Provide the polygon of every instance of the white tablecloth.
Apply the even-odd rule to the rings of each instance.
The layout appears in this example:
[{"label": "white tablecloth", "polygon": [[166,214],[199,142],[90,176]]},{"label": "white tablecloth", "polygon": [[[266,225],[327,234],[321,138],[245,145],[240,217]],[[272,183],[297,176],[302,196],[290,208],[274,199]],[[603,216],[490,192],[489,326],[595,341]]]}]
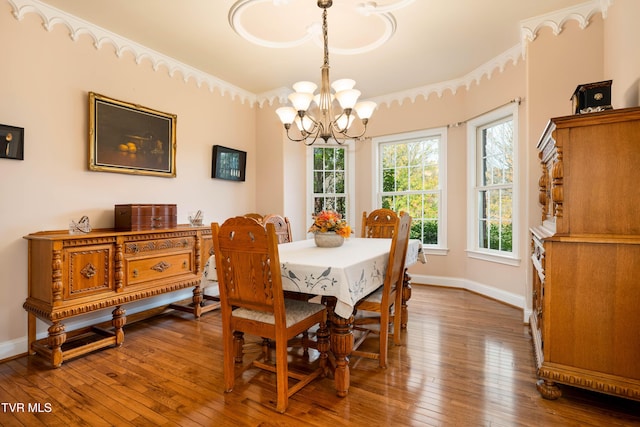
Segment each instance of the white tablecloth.
[{"label": "white tablecloth", "polygon": [[[353,237],[345,240],[343,246],[336,248],[320,248],[316,246],[313,239],[303,240],[279,245],[279,253],[282,275],[282,285],[284,290],[319,295],[336,297],[337,301],[334,313],[345,318],[351,316],[355,303],[383,284],[388,260],[391,239],[366,239]],[[420,240],[410,240],[407,253],[406,265],[409,266],[419,261],[426,262]],[[217,280],[214,255],[208,260],[203,272],[201,286],[210,287]]]}]

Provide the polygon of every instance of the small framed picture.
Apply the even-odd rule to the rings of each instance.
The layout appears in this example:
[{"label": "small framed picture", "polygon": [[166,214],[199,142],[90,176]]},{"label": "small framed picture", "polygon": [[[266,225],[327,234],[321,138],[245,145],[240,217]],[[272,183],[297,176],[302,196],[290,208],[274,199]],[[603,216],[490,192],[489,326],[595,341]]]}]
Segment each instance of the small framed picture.
[{"label": "small framed picture", "polygon": [[222,179],[236,181],[245,181],[246,157],[246,152],[225,147],[218,145],[213,145],[212,166],[212,178]]},{"label": "small framed picture", "polygon": [[176,177],[176,115],[158,111],[135,104],[119,101],[91,92],[89,92],[89,170],[169,177]]},{"label": "small framed picture", "polygon": [[24,160],[24,128],[5,125],[0,125],[0,158],[4,158],[20,160]]}]

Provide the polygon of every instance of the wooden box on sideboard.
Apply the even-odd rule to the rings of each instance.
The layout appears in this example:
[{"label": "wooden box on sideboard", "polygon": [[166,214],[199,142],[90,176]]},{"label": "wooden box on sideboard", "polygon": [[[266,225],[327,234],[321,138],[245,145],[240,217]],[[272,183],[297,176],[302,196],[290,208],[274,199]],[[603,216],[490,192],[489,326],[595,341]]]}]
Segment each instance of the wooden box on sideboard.
[{"label": "wooden box on sideboard", "polygon": [[114,221],[116,230],[131,231],[160,229],[176,227],[177,223],[177,206],[174,204],[121,204],[115,205],[114,212]]}]

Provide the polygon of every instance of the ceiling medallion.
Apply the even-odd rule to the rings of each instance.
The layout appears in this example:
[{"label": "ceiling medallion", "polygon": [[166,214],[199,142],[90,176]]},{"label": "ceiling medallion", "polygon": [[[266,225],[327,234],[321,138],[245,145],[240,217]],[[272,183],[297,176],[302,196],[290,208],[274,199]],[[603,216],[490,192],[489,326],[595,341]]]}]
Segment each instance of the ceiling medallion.
[{"label": "ceiling medallion", "polygon": [[[231,6],[228,16],[229,24],[236,33],[251,43],[268,48],[289,48],[296,47],[311,41],[319,47],[323,47],[321,24],[311,15],[303,12],[308,12],[307,4],[313,2],[306,0],[303,5],[301,0],[238,0]],[[332,53],[343,55],[355,55],[371,51],[379,47],[391,39],[396,30],[396,20],[391,12],[407,6],[416,0],[403,0],[387,2],[380,4],[376,2],[363,2],[355,0],[341,0],[341,7],[347,8],[354,16],[354,23],[357,17],[365,23],[358,28],[352,28],[354,34],[368,34],[371,38],[363,44],[346,48],[331,46]],[[271,34],[259,34],[265,22],[282,17],[283,21],[280,27],[288,30],[285,35],[286,39],[274,39]],[[281,12],[278,8],[287,8],[286,14]],[[291,30],[295,26],[303,26],[297,31]],[[372,29],[378,33],[371,34]],[[374,23],[368,18],[375,19]]]}]

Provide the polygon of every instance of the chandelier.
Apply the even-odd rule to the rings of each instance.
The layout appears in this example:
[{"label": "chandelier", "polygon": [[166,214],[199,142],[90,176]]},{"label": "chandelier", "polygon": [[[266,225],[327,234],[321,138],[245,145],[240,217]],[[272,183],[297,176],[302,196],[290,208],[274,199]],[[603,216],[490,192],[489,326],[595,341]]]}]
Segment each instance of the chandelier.
[{"label": "chandelier", "polygon": [[[320,137],[326,144],[331,138],[339,144],[343,144],[349,139],[356,139],[361,137],[365,134],[368,121],[376,107],[376,103],[369,101],[357,102],[361,92],[355,89],[355,81],[350,79],[341,79],[330,84],[329,73],[329,62],[327,26],[327,10],[332,4],[332,0],[317,0],[317,6],[323,9],[322,20],[322,26],[324,49],[324,60],[321,70],[321,86],[318,94],[313,94],[318,86],[312,82],[304,81],[298,82],[293,85],[294,92],[287,96],[294,107],[279,107],[276,112],[284,126],[289,139],[296,142],[303,142],[307,145],[313,145]],[[361,120],[361,131],[354,134],[350,133],[351,126],[357,117]],[[299,136],[292,135],[291,129],[294,121],[298,130]]]}]

